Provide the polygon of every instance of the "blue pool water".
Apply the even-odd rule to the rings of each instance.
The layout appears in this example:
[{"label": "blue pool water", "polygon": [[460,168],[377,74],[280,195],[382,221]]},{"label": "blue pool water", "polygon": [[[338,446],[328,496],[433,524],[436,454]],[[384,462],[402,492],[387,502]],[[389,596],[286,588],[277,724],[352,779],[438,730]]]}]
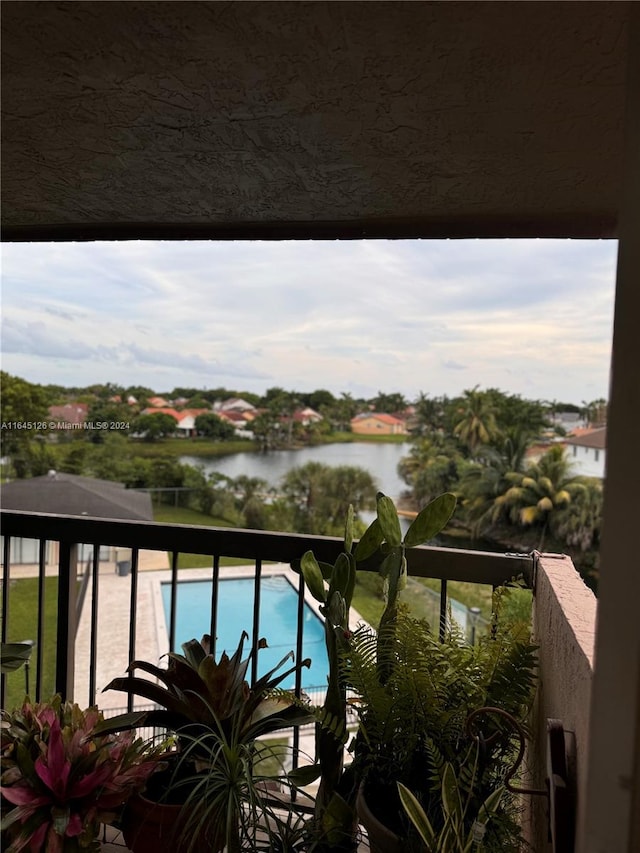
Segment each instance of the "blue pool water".
[{"label": "blue pool water", "polygon": [[[267,638],[268,648],[258,651],[258,676],[268,672],[291,650],[295,653],[298,599],[297,592],[284,575],[274,575],[261,578],[260,620],[259,637]],[[216,660],[225,649],[230,656],[237,647],[242,630],[246,631],[249,637],[244,646],[244,657],[250,652],[253,616],[254,580],[249,578],[219,580]],[[179,581],[177,587],[176,648],[180,649],[182,643],[193,638],[199,639],[210,631],[211,581]],[[303,620],[303,658],[311,658],[311,667],[302,669],[302,686],[308,689],[313,687],[324,688],[327,682],[328,667],[323,623],[305,602]],[[162,593],[166,624],[169,625],[171,588],[170,584],[162,583]],[[280,685],[286,688],[294,688],[294,675]]]}]

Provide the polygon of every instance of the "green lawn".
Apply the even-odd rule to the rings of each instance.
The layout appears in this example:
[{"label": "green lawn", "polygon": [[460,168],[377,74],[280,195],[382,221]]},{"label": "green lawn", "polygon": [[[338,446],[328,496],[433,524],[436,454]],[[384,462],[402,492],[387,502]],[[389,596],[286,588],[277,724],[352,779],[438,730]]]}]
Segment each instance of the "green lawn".
[{"label": "green lawn", "polygon": [[[188,508],[164,506],[154,507],[154,521],[167,523],[222,527],[228,527],[232,526],[227,520],[210,516]],[[181,553],[178,559],[178,565],[179,569],[188,568],[199,568],[211,565],[211,558],[204,555]],[[227,566],[246,565],[252,561],[242,558],[222,557],[220,561],[220,566]]]},{"label": "green lawn", "polygon": [[409,441],[411,437],[407,435],[367,435],[357,434],[350,432],[336,432],[322,437],[322,443],[354,443],[358,442],[371,443],[382,443],[401,444]]},{"label": "green lawn", "polygon": [[196,456],[206,458],[241,452],[252,452],[259,449],[253,440],[240,440],[216,441],[204,438],[168,438],[152,442],[147,442],[140,440],[130,440],[129,445],[135,456],[144,457],[168,457],[177,458],[181,456]]},{"label": "green lawn", "polygon": [[[36,641],[37,634],[38,578],[27,578],[11,581],[9,596],[9,618],[7,632],[9,642],[18,642],[30,639]],[[58,578],[48,577],[45,580],[45,615],[44,622],[42,699],[48,698],[53,694],[55,683]],[[25,693],[25,667],[7,675],[7,690],[5,704],[8,710],[22,703]],[[36,650],[34,646],[31,660],[29,677],[31,698],[35,698],[36,666]]]}]

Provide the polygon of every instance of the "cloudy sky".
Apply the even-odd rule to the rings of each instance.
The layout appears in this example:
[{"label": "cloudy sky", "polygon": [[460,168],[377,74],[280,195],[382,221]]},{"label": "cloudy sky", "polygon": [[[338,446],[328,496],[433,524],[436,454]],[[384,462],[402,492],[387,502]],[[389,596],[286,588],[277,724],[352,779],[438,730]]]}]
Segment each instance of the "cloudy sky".
[{"label": "cloudy sky", "polygon": [[274,385],[303,392],[321,388],[367,397],[398,390],[412,400],[419,392],[453,395],[478,384],[533,398],[579,402],[607,396],[617,244],[613,241],[489,240],[481,241],[369,241],[181,243],[143,242],[64,244],[5,244],[2,248],[2,369],[34,382],[84,386],[96,382],[146,385],[161,393],[177,386],[226,388],[261,392]]}]

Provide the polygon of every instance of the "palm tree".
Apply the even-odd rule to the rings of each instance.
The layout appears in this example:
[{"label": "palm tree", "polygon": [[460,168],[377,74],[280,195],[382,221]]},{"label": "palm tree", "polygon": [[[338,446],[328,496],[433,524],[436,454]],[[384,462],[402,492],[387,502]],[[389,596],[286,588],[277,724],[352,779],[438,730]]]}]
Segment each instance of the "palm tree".
[{"label": "palm tree", "polygon": [[544,454],[538,462],[528,467],[524,473],[515,472],[507,475],[507,479],[512,485],[497,501],[498,505],[504,507],[513,523],[518,523],[523,526],[538,526],[541,530],[538,549],[542,550],[547,532],[557,517],[559,512],[569,506],[579,484],[572,472],[572,467],[562,446],[556,445]]},{"label": "palm tree", "polygon": [[507,517],[509,511],[501,497],[512,487],[512,479],[523,472],[527,450],[531,442],[531,438],[525,430],[517,428],[509,428],[496,447],[482,447],[478,454],[478,461],[466,470],[460,484],[460,495],[469,520],[473,523],[472,534],[477,537],[484,535],[494,526]]},{"label": "palm tree", "polygon": [[558,513],[554,521],[555,532],[568,544],[578,548],[584,553],[598,544],[601,529],[603,498],[603,482],[594,478],[577,478],[572,487],[572,501]]},{"label": "palm tree", "polygon": [[489,399],[485,393],[478,391],[478,385],[472,389],[464,392],[464,396],[453,432],[468,448],[471,456],[475,456],[480,446],[488,444],[498,435],[498,429],[493,408]]},{"label": "palm tree", "polygon": [[414,442],[409,455],[402,458],[398,466],[398,474],[411,488],[412,497],[417,506],[421,506],[443,492],[455,490],[458,479],[458,467],[463,460],[457,445],[438,434],[434,433],[427,438],[422,438]]}]

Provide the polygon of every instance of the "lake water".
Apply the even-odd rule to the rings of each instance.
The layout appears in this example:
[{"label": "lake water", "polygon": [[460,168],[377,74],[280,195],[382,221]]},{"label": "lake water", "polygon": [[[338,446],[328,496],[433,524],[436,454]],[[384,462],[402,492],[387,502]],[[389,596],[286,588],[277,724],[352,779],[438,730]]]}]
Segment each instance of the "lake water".
[{"label": "lake water", "polygon": [[411,445],[407,443],[399,444],[362,442],[329,444],[292,450],[277,450],[264,453],[238,453],[206,460],[186,455],[180,458],[181,463],[204,467],[205,473],[217,472],[233,478],[243,475],[262,478],[272,487],[277,487],[284,476],[292,469],[312,461],[334,466],[347,465],[360,467],[369,471],[375,479],[378,489],[396,500],[408,487],[398,475],[397,468],[400,459],[409,454]]}]

